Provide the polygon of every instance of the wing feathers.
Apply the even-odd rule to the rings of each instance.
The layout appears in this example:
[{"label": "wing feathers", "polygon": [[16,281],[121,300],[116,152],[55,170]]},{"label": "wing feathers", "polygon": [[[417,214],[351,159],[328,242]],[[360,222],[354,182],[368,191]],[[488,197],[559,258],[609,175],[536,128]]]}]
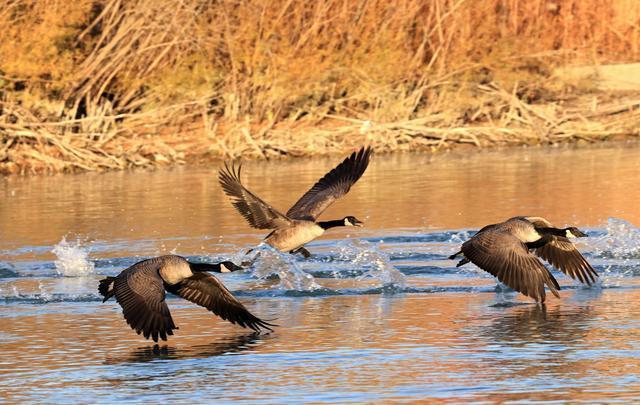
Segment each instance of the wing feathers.
[{"label": "wing feathers", "polygon": [[113,288],[117,301],[121,305],[125,319],[132,329],[146,338],[150,337],[157,342],[159,337],[166,341],[166,334],[173,334],[172,330],[177,328],[174,323],[165,301],[165,294],[162,280],[158,274],[157,263],[148,260],[136,264],[120,273],[115,279]]},{"label": "wing feathers", "polygon": [[559,286],[549,271],[527,250],[526,246],[514,236],[508,233],[493,229],[489,229],[475,235],[462,245],[462,251],[466,257],[479,267],[493,275],[509,287],[540,302],[544,302],[545,298],[545,283],[554,295],[558,296]]},{"label": "wing feathers", "polygon": [[259,319],[248,311],[241,302],[237,300],[225,286],[215,277],[207,273],[195,273],[194,275],[173,286],[166,288],[171,292],[208,309],[223,319],[241,326],[250,328],[260,332],[261,328],[272,330],[269,326],[276,326]]},{"label": "wing feathers", "polygon": [[363,147],[357,152],[353,153],[337,166],[330,171],[317,182],[291,207],[287,213],[288,218],[312,220],[315,221],[320,215],[325,210],[335,201],[345,195],[364,173],[367,169],[372,151],[371,147]]},{"label": "wing feathers", "polygon": [[241,166],[236,167],[233,163],[230,165],[225,162],[225,167],[219,171],[219,181],[223,190],[231,199],[233,205],[252,227],[259,229],[273,229],[286,226],[290,224],[290,219],[268,204],[243,186],[240,179],[241,170]]},{"label": "wing feathers", "polygon": [[554,236],[552,241],[539,248],[535,249],[535,254],[543,259],[569,276],[585,284],[590,285],[596,281],[598,274],[575,247],[573,243],[567,238],[558,236]]}]

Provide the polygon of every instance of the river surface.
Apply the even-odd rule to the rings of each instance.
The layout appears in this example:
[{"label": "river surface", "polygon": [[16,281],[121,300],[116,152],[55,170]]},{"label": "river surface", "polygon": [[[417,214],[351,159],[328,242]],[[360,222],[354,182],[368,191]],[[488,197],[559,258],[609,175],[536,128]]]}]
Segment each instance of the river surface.
[{"label": "river surface", "polygon": [[[498,151],[376,155],[364,176],[347,195],[323,214],[324,220],[352,215],[366,222],[365,228],[335,228],[307,247],[314,255],[308,260],[259,247],[260,257],[249,269],[219,277],[253,313],[280,325],[271,333],[255,334],[224,321],[186,301],[170,296],[168,302],[178,329],[168,342],[155,346],[128,327],[116,302],[102,303],[97,291],[98,280],[151,256],[174,253],[205,262],[230,258],[240,263],[246,250],[257,245],[265,233],[250,228],[229,202],[217,183],[218,166],[113,173],[0,178],[0,402],[167,402],[322,403],[436,401],[448,402],[555,401],[627,402],[640,399],[640,228],[640,145],[623,143],[585,148],[535,148]],[[560,300],[550,295],[544,307],[497,284],[494,278],[471,264],[458,268],[447,258],[479,227],[517,215],[544,216],[559,226],[576,225],[590,235],[577,245],[601,276],[596,286],[585,287],[554,271],[562,287]],[[335,158],[245,163],[243,176],[246,186],[284,213],[315,181],[341,160]]]}]

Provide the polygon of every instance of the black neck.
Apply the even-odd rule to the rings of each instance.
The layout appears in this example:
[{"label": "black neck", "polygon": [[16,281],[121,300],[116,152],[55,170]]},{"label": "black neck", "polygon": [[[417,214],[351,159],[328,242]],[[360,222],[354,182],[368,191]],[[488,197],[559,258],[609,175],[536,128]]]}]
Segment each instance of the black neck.
[{"label": "black neck", "polygon": [[538,233],[542,235],[566,236],[566,229],[562,229],[550,227],[542,227],[538,228],[535,228]]},{"label": "black neck", "polygon": [[339,219],[339,220],[326,221],[318,222],[319,226],[326,230],[327,229],[340,226],[345,226],[344,220],[343,219]]},{"label": "black neck", "polygon": [[207,263],[195,263],[189,262],[190,267],[193,272],[216,272],[220,273],[221,272],[220,267],[221,269],[220,263],[215,264]]},{"label": "black neck", "polygon": [[526,245],[528,249],[534,249],[539,248],[545,245],[553,240],[553,236],[551,234],[547,233],[548,234],[542,234],[541,238],[534,242],[527,242]]}]

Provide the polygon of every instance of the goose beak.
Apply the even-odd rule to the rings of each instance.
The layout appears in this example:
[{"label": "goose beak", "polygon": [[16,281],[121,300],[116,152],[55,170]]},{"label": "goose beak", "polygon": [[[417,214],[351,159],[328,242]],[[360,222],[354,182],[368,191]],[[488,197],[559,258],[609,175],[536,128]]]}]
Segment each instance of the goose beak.
[{"label": "goose beak", "polygon": [[355,220],[353,223],[354,226],[358,227],[362,227],[364,224],[364,222],[359,220],[356,217]]}]

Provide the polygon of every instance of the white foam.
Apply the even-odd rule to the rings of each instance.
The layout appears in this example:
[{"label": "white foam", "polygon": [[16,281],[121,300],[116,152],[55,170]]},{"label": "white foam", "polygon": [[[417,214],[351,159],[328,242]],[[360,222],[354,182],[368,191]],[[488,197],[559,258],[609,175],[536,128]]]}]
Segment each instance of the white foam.
[{"label": "white foam", "polygon": [[82,277],[94,274],[95,264],[88,259],[89,249],[82,246],[81,241],[70,242],[66,240],[65,236],[51,251],[58,257],[54,262],[57,274],[67,277]]},{"label": "white foam", "polygon": [[339,255],[342,260],[351,261],[354,266],[365,270],[365,272],[357,278],[357,280],[372,279],[376,281],[379,287],[406,287],[406,277],[392,265],[389,255],[380,250],[379,244],[361,240],[351,240],[340,245]]},{"label": "white foam", "polygon": [[635,275],[634,270],[640,257],[640,229],[629,222],[616,218],[608,218],[606,228],[607,233],[597,238],[585,238],[584,242],[588,243],[593,248],[595,255],[598,259],[605,259],[607,266],[599,271],[600,277],[596,285],[607,287],[614,286],[619,286],[626,283],[624,279]]},{"label": "white foam", "polygon": [[470,232],[467,230],[463,230],[456,233],[452,234],[449,240],[449,242],[456,245],[460,245],[466,241],[470,238]]},{"label": "white foam", "polygon": [[597,240],[597,250],[601,253],[607,253],[614,258],[628,258],[640,255],[640,229],[629,222],[618,218],[608,218],[606,226],[607,234]]},{"label": "white foam", "polygon": [[315,280],[312,275],[307,273],[298,266],[293,255],[281,252],[267,245],[262,244],[252,252],[254,258],[253,269],[253,275],[261,279],[266,279],[274,275],[278,276],[280,283],[278,288],[283,290],[312,291],[322,288]]}]

